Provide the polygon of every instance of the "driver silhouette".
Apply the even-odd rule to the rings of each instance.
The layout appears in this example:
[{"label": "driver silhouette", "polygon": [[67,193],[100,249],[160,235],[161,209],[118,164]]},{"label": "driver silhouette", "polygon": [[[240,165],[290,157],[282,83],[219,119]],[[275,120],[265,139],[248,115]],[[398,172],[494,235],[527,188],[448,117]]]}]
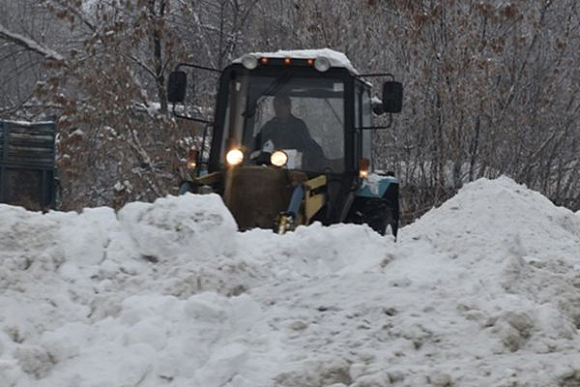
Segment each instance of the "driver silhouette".
[{"label": "driver silhouette", "polygon": [[291,104],[291,100],[287,94],[279,94],[274,97],[273,101],[273,105],[275,116],[263,126],[256,138],[256,149],[263,149],[264,144],[270,140],[273,144],[275,149],[295,149],[303,153],[305,160],[305,164],[312,167],[317,161],[321,160],[324,156],[322,149],[318,143],[312,138],[304,121],[292,114]]}]

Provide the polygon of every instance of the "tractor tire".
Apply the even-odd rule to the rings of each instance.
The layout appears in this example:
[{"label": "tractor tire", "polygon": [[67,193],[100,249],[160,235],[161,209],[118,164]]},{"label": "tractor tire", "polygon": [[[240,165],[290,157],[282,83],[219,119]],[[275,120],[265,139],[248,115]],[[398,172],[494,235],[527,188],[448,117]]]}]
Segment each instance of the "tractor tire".
[{"label": "tractor tire", "polygon": [[392,216],[391,209],[384,200],[376,199],[371,199],[366,202],[363,212],[363,223],[367,224],[371,228],[378,233],[383,236],[386,234],[388,226],[392,223]]},{"label": "tractor tire", "polygon": [[349,215],[346,220],[347,223],[362,224],[366,224],[376,232],[383,236],[387,234],[389,227],[392,233],[396,238],[398,222],[394,219],[393,210],[387,200],[379,198],[356,198]]}]

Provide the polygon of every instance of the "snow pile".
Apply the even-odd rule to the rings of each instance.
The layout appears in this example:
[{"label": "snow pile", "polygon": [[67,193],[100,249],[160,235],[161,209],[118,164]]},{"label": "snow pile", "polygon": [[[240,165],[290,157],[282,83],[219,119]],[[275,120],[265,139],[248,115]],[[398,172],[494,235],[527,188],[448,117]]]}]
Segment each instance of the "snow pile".
[{"label": "snow pile", "polygon": [[234,220],[216,195],[161,198],[153,204],[131,203],[116,214],[109,208],[88,209],[81,213],[53,213],[42,215],[7,206],[0,208],[0,386],[68,386],[83,387],[114,386],[332,387],[427,386],[580,386],[580,337],[580,217],[507,178],[491,181],[483,179],[464,187],[458,195],[400,232],[399,242],[379,236],[364,226],[340,225],[325,228],[317,224],[280,237],[263,229],[238,234]]}]

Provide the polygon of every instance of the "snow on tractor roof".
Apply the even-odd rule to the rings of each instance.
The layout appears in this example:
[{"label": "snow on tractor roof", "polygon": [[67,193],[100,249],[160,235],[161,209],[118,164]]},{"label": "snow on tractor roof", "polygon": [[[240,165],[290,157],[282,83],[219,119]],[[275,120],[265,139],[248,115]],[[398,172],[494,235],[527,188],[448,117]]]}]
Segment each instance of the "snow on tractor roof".
[{"label": "snow on tractor roof", "polygon": [[[289,50],[279,50],[275,52],[256,52],[248,54],[256,57],[283,58],[288,57],[298,59],[315,59],[321,57],[325,57],[330,61],[331,67],[345,68],[354,74],[358,74],[358,72],[344,53],[327,48],[321,49],[311,49]],[[234,60],[233,63],[241,63],[243,56]]]}]

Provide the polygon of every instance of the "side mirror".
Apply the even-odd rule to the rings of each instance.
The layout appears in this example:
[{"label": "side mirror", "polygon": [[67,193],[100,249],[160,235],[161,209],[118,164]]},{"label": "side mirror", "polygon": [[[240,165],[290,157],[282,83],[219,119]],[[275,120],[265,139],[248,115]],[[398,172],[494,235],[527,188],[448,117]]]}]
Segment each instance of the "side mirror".
[{"label": "side mirror", "polygon": [[382,99],[384,111],[388,113],[401,113],[402,109],[403,90],[402,83],[394,81],[388,81],[383,84],[383,99]]},{"label": "side mirror", "polygon": [[183,103],[185,99],[186,88],[187,82],[187,77],[185,72],[181,71],[175,71],[170,73],[168,81],[168,87],[167,98],[169,102],[174,104],[179,103]]}]

